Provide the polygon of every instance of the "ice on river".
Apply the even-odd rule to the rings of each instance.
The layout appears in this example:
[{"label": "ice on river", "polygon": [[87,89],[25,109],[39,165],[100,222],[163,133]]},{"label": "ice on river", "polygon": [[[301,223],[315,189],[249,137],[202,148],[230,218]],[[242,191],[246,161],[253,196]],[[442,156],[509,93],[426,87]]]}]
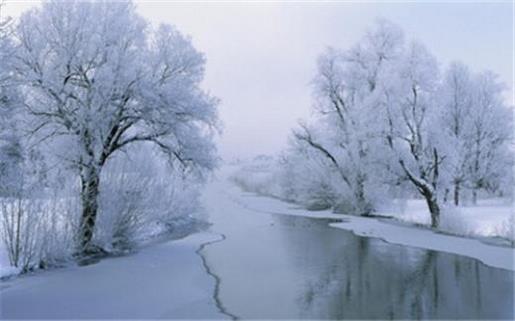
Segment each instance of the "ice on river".
[{"label": "ice on river", "polygon": [[200,257],[195,252],[201,244],[218,239],[218,235],[206,233],[198,233],[180,240],[168,242],[148,247],[134,255],[103,260],[98,264],[82,267],[65,268],[21,277],[1,284],[0,297],[0,319],[85,319],[89,318],[102,319],[155,319],[159,318],[218,319],[225,318],[219,312],[212,298],[215,280],[205,271]]}]

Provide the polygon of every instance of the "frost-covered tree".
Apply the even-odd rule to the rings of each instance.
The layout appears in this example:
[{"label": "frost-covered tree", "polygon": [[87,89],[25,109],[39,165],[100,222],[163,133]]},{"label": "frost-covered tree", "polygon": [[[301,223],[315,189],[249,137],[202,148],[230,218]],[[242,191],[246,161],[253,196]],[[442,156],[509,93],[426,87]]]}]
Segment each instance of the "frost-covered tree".
[{"label": "frost-covered tree", "polygon": [[[28,185],[33,185],[42,178],[37,174],[39,165],[37,159],[42,157],[36,148],[28,148],[24,135],[24,120],[20,112],[20,108],[24,102],[22,93],[20,89],[20,83],[16,76],[17,66],[17,62],[15,58],[17,48],[16,43],[13,38],[14,26],[13,22],[9,17],[5,18],[0,15],[0,194],[3,196],[12,196],[21,197]],[[0,13],[4,5],[0,2]]]},{"label": "frost-covered tree", "polygon": [[453,192],[453,199],[456,206],[460,204],[460,195],[464,186],[466,186],[468,178],[467,164],[471,158],[470,149],[470,127],[472,119],[472,113],[474,113],[472,91],[473,91],[472,76],[470,72],[466,66],[460,63],[452,63],[447,70],[440,89],[439,103],[442,104],[442,120],[443,134],[447,136],[447,144],[451,145],[454,151],[449,160],[451,162],[450,175]]},{"label": "frost-covered tree", "polygon": [[511,114],[503,102],[502,91],[502,85],[497,81],[496,76],[489,72],[477,74],[471,73],[463,64],[453,63],[449,68],[439,90],[439,103],[443,106],[441,110],[443,135],[446,135],[446,143],[449,147],[450,176],[454,191],[454,205],[460,205],[460,195],[465,188],[472,192],[472,200],[475,204],[477,197],[477,191],[481,189],[492,192],[501,190],[503,185],[509,185],[504,182],[506,177],[510,177],[510,165],[512,159],[508,144],[511,137],[512,119]]},{"label": "frost-covered tree", "polygon": [[282,162],[282,186],[295,201],[322,199],[335,208],[343,204],[346,211],[362,214],[373,213],[381,193],[385,199],[402,190],[413,191],[426,201],[431,217],[432,228],[439,225],[442,195],[445,200],[452,189],[455,204],[459,205],[464,190],[471,190],[474,203],[479,189],[500,194],[509,190],[510,171],[513,160],[508,144],[512,129],[511,115],[502,100],[502,87],[491,73],[473,74],[462,63],[452,63],[442,78],[435,57],[421,44],[414,42],[404,45],[402,30],[387,21],[379,20],[356,45],[347,50],[328,49],[318,60],[318,71],[314,80],[315,118],[307,125],[303,123],[294,131],[292,143]]},{"label": "frost-covered tree", "polygon": [[4,17],[1,13],[4,3],[0,1],[0,228],[0,237],[6,250],[11,265],[26,271],[30,267],[37,252],[36,231],[40,225],[38,218],[34,216],[37,204],[28,200],[35,196],[45,183],[44,170],[44,164],[42,156],[36,148],[28,148],[22,132],[23,124],[19,114],[19,109],[23,102],[23,98],[19,89],[19,83],[15,76],[16,70],[16,62],[15,58],[16,46],[12,37],[14,24],[11,19]]},{"label": "frost-covered tree", "polygon": [[513,132],[512,111],[505,106],[502,95],[503,87],[492,72],[484,72],[475,76],[472,92],[472,110],[468,126],[469,131],[466,140],[470,150],[466,169],[469,175],[469,185],[472,191],[472,200],[475,205],[477,198],[477,192],[481,189],[492,191],[499,190],[505,179],[512,176],[513,154],[509,146]]},{"label": "frost-covered tree", "polygon": [[16,177],[20,174],[20,168],[22,156],[20,138],[16,127],[15,114],[15,110],[19,106],[20,100],[19,93],[16,87],[16,83],[13,75],[14,71],[13,58],[15,47],[11,37],[12,29],[12,22],[9,18],[5,18],[1,16],[4,3],[0,1],[0,192],[4,195],[12,192],[15,186]]},{"label": "frost-covered tree", "polygon": [[303,142],[309,147],[318,152],[320,156],[326,158],[335,170],[346,190],[350,191],[345,203],[354,205],[347,209],[366,215],[371,213],[373,209],[371,190],[377,181],[373,179],[376,154],[379,150],[376,139],[378,130],[375,126],[379,82],[386,65],[398,57],[403,41],[403,34],[399,28],[385,20],[378,20],[374,28],[368,31],[364,38],[355,46],[349,50],[341,52],[330,48],[318,59],[318,71],[314,81],[315,110],[319,119],[318,126],[325,129],[318,134],[306,126],[301,126],[300,130],[295,131],[294,136],[298,141]]},{"label": "frost-covered tree", "polygon": [[203,76],[205,59],[192,45],[189,39],[168,24],[153,29],[136,13],[132,2],[120,2],[48,1],[22,15],[16,33],[19,46],[16,54],[17,64],[17,77],[23,85],[23,92],[26,98],[24,105],[29,121],[28,126],[34,140],[51,144],[54,156],[74,170],[80,176],[82,211],[79,235],[81,253],[86,254],[94,249],[92,241],[97,216],[101,171],[113,155],[142,144],[152,144],[167,156],[171,164],[198,172],[213,169],[215,149],[211,137],[217,125],[216,100],[199,87]]},{"label": "frost-covered tree", "polygon": [[389,76],[383,87],[384,101],[386,112],[386,118],[381,121],[386,122],[385,139],[393,154],[391,157],[400,165],[401,173],[406,176],[427,203],[431,216],[431,227],[438,227],[440,215],[439,192],[438,184],[440,178],[441,164],[446,155],[442,153],[440,137],[439,108],[435,98],[438,82],[438,69],[436,60],[425,47],[417,43],[411,43],[397,63],[393,65]]}]

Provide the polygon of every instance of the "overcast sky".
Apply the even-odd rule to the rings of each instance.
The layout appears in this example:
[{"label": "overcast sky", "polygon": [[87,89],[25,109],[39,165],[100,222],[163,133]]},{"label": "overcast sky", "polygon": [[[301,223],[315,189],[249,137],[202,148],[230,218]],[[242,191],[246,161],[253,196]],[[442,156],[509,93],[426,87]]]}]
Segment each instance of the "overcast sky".
[{"label": "overcast sky", "polygon": [[[444,66],[452,60],[461,60],[477,71],[489,69],[497,73],[507,85],[506,100],[513,103],[513,5],[510,1],[494,3],[438,2],[411,3],[398,1],[389,3],[329,2],[268,2],[264,3],[218,2],[137,1],[139,11],[153,23],[167,22],[176,25],[180,31],[191,36],[196,47],[207,56],[205,88],[221,99],[220,116],[224,124],[224,132],[219,141],[219,151],[224,158],[247,157],[262,153],[275,153],[284,148],[289,134],[299,119],[309,117],[311,104],[309,83],[315,72],[316,57],[328,46],[347,48],[357,41],[377,17],[386,18],[402,27],[408,39],[415,39],[425,44]],[[8,0],[3,14],[15,16],[37,2]]]}]

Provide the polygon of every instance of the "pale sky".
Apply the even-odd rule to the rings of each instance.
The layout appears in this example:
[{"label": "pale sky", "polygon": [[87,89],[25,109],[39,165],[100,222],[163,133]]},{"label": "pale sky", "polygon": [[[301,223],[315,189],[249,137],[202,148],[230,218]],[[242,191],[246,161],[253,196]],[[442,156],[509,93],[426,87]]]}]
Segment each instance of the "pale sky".
[{"label": "pale sky", "polygon": [[[497,73],[507,86],[506,101],[513,103],[513,3],[509,1],[495,3],[426,1],[417,3],[411,2],[301,2],[217,2],[136,1],[140,13],[153,23],[165,22],[173,24],[182,32],[191,36],[195,47],[207,56],[205,88],[221,99],[219,113],[224,126],[223,134],[219,141],[219,150],[222,158],[249,157],[262,153],[269,154],[278,152],[285,147],[289,134],[299,119],[310,117],[311,89],[309,84],[315,73],[316,57],[328,46],[347,48],[356,42],[377,17],[386,18],[402,27],[408,40],[413,39],[424,43],[444,66],[451,61],[461,60],[475,71],[489,69]],[[24,10],[38,2],[8,0],[3,13],[16,17]]]}]

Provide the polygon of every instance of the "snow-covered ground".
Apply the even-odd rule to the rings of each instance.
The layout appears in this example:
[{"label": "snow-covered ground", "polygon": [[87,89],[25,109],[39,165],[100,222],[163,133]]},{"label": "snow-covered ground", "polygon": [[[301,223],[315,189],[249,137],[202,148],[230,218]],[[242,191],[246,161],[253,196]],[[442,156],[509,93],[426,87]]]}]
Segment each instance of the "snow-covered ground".
[{"label": "snow-covered ground", "polygon": [[4,245],[1,241],[0,244],[0,278],[18,274],[19,270],[16,268],[9,265],[8,255]]},{"label": "snow-covered ground", "polygon": [[[397,220],[382,218],[367,218],[350,215],[336,214],[330,211],[309,211],[293,204],[284,202],[274,198],[243,192],[233,184],[233,186],[227,186],[227,190],[233,199],[241,205],[249,209],[259,212],[341,220],[341,222],[330,223],[332,227],[353,231],[356,235],[379,238],[391,243],[463,255],[477,259],[490,266],[512,270],[515,270],[515,249],[510,247],[491,244],[480,237],[488,237],[500,235],[499,230],[509,224],[513,214],[510,206],[496,203],[484,203],[479,206],[468,208],[464,207],[454,211],[448,211],[445,215],[455,216],[442,218],[442,230],[449,233],[468,235],[469,237],[456,236],[435,232],[429,229],[416,227],[412,223],[424,224],[428,222],[429,215],[423,202],[416,200],[407,202],[403,210],[395,212],[385,211],[384,216],[394,216]],[[227,167],[222,175],[230,176],[238,167]]]},{"label": "snow-covered ground", "polygon": [[212,295],[215,281],[204,269],[201,258],[196,253],[201,244],[218,240],[220,235],[206,233],[198,233],[179,240],[151,246],[134,255],[103,260],[98,264],[82,267],[72,267],[20,277],[0,284],[0,319],[128,319],[154,319],[158,318],[197,319],[220,319],[226,317],[219,313]]},{"label": "snow-covered ground", "polygon": [[[479,200],[477,205],[473,206],[448,207],[443,209],[440,228],[439,229],[446,232],[458,235],[477,237],[500,237],[513,240],[515,239],[515,224],[513,208],[505,199],[488,199],[486,200]],[[430,214],[424,200],[418,199],[417,200],[395,201],[398,204],[392,209],[384,209],[379,211],[378,215],[390,216],[400,221],[410,223],[425,225],[430,225]]]}]

